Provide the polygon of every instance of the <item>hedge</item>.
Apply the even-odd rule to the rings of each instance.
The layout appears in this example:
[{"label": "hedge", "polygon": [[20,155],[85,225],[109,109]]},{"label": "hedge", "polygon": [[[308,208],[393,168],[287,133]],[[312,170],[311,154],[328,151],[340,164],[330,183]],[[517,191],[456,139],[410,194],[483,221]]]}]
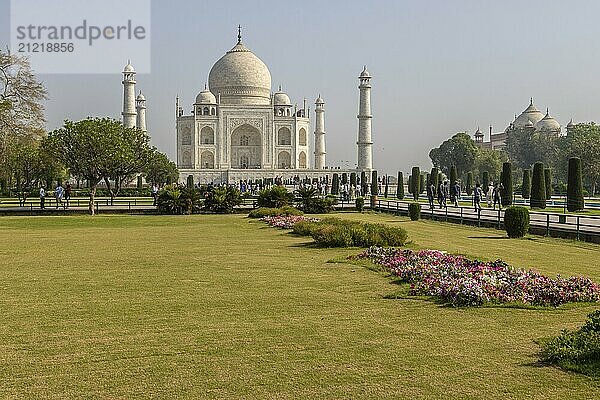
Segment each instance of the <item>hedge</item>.
[{"label": "hedge", "polygon": [[531,194],[531,170],[526,168],[523,172],[522,193],[522,197],[525,199],[529,199]]},{"label": "hedge", "polygon": [[532,177],[531,193],[530,204],[531,208],[539,208],[543,209],[546,208],[546,191],[545,187],[544,164],[541,162],[536,162],[534,165]]},{"label": "hedge", "polygon": [[506,209],[504,215],[504,223],[505,229],[507,233],[510,238],[519,238],[524,237],[527,233],[529,229],[529,212],[527,208],[520,206],[511,206]]},{"label": "hedge", "polygon": [[501,192],[501,202],[503,206],[507,206],[512,204],[513,189],[512,174],[512,164],[509,162],[503,162],[502,178],[501,182],[502,182],[504,188]]},{"label": "hedge", "polygon": [[584,209],[584,203],[582,179],[582,167],[580,158],[575,157],[569,159],[568,170],[567,197],[567,211],[572,212]]}]

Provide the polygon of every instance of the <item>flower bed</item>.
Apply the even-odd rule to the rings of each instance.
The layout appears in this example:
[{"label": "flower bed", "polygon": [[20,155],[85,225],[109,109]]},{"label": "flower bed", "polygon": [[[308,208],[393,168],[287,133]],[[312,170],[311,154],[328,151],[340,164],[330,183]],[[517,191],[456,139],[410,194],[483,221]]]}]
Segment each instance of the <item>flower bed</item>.
[{"label": "flower bed", "polygon": [[304,221],[317,222],[321,220],[317,218],[312,218],[306,217],[299,215],[289,215],[287,216],[270,216],[261,218],[260,220],[265,222],[271,226],[283,229],[292,229],[293,225],[299,222]]},{"label": "flower bed", "polygon": [[432,296],[457,306],[475,306],[487,303],[519,303],[528,305],[557,306],[570,302],[600,302],[600,286],[588,278],[580,277],[564,278],[558,275],[555,280],[533,271],[514,268],[502,261],[484,262],[433,250],[412,251],[389,248],[371,247],[360,254],[358,258],[367,258],[380,265],[405,282],[410,284],[410,294]]}]

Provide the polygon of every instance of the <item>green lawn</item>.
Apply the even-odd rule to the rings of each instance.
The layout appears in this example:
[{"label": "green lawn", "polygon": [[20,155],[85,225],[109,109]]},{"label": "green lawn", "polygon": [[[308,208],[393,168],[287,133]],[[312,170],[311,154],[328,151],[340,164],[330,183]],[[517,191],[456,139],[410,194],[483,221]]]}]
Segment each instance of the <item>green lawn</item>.
[{"label": "green lawn", "polygon": [[[494,308],[454,309],[423,300],[389,300],[382,298],[397,289],[385,276],[355,265],[327,263],[333,259],[357,253],[358,249],[316,249],[304,238],[296,237],[240,216],[102,216],[92,217],[7,217],[0,219],[0,392],[1,398],[336,398],[481,398],[588,399],[600,396],[600,381],[537,364],[535,339],[558,334],[561,329],[580,326],[589,312],[598,307],[582,306],[553,310]],[[342,213],[343,218],[356,218],[401,225],[408,229],[413,247],[435,248],[491,259],[500,257],[518,266],[533,267],[546,274],[583,274],[600,281],[600,246],[552,239],[508,240],[499,231],[426,221],[413,222],[388,215]]]}]

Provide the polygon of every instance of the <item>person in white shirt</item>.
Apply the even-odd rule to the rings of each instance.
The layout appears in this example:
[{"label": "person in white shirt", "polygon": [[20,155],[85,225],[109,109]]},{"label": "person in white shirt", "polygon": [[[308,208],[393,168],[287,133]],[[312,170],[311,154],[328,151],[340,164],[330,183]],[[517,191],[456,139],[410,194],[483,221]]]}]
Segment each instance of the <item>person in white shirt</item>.
[{"label": "person in white shirt", "polygon": [[492,206],[493,197],[494,189],[494,185],[490,180],[486,195],[487,202],[487,206],[490,207]]},{"label": "person in white shirt", "polygon": [[64,189],[59,183],[55,190],[56,206],[57,210],[59,207],[59,205],[62,205],[62,202],[64,194]]},{"label": "person in white shirt", "polygon": [[45,195],[46,195],[44,186],[41,186],[39,193],[40,199],[40,209],[45,209]]}]

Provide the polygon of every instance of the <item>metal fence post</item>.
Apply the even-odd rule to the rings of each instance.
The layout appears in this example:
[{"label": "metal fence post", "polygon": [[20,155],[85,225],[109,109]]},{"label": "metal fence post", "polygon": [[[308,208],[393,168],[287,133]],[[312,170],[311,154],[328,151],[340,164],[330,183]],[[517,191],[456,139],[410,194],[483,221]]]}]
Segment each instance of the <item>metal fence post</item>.
[{"label": "metal fence post", "polygon": [[580,217],[581,216],[577,215],[577,240],[580,240]]},{"label": "metal fence post", "polygon": [[502,210],[498,209],[497,220],[497,229],[500,230],[501,228],[501,211]]},{"label": "metal fence post", "polygon": [[460,207],[460,223],[462,226],[463,222],[463,207]]},{"label": "metal fence post", "polygon": [[546,236],[550,236],[550,226],[549,228],[550,220],[550,214],[546,214]]},{"label": "metal fence post", "polygon": [[478,209],[477,212],[478,227],[482,226],[480,225],[481,217],[480,219],[481,215],[481,209]]}]

